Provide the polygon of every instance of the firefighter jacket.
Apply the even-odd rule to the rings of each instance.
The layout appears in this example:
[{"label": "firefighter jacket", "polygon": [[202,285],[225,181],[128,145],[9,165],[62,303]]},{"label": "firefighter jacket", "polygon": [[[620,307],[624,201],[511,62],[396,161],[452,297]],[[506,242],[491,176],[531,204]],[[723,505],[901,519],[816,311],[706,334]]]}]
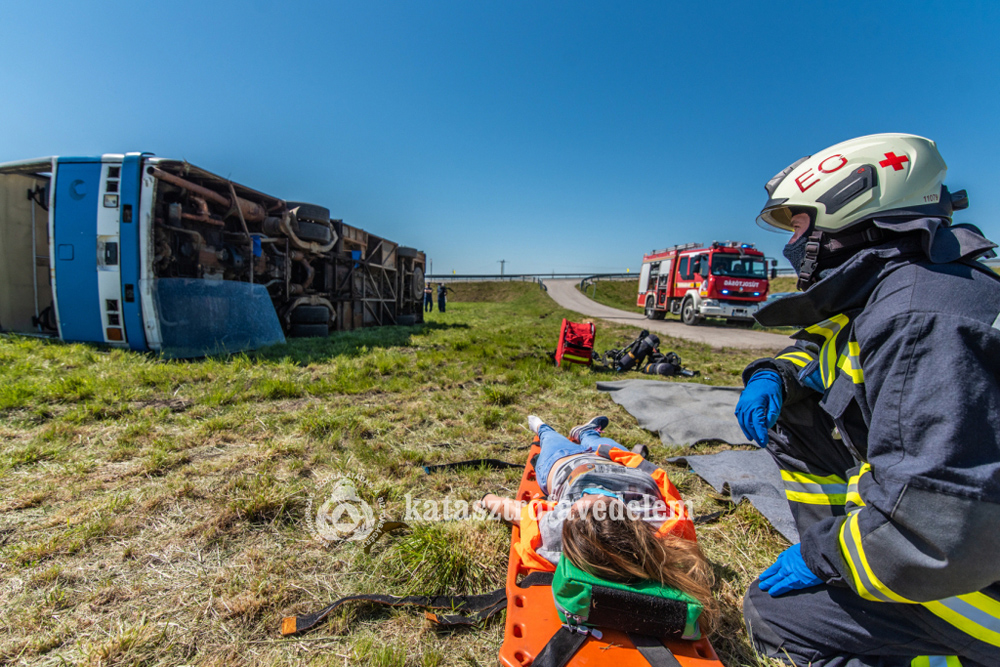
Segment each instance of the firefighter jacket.
[{"label": "firefighter jacket", "polygon": [[905,236],[859,252],[804,293],[781,299],[758,313],[761,324],[805,326],[793,345],[774,358],[755,361],[743,372],[745,382],[757,369],[772,368],[782,376],[786,405],[821,391],[820,407],[833,418],[839,436],[858,462],[843,490],[847,515],[824,518],[803,531],[801,552],[809,568],[830,585],[847,586],[868,600],[919,604],[968,633],[1000,647],[1000,539],[1000,280],[989,268],[974,260],[995,246],[970,227],[950,228],[931,218],[927,233]]}]

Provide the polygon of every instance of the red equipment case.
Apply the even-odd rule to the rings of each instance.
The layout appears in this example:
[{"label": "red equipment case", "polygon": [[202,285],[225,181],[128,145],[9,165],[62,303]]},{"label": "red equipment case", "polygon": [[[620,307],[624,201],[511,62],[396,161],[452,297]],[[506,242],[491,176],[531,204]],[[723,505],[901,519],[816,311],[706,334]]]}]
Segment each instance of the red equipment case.
[{"label": "red equipment case", "polygon": [[591,323],[579,323],[571,322],[564,318],[562,322],[558,346],[555,357],[556,366],[561,366],[562,359],[572,363],[591,365],[595,335],[595,325]]}]

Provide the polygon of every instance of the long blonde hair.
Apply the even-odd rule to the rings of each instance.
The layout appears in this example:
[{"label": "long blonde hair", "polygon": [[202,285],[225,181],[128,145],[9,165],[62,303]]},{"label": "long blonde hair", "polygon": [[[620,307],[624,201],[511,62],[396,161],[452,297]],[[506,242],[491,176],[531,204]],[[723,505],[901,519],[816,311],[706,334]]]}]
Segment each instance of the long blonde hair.
[{"label": "long blonde hair", "polygon": [[714,581],[714,572],[696,542],[672,535],[658,537],[654,528],[640,518],[632,516],[621,501],[600,499],[594,503],[622,504],[622,512],[572,512],[562,526],[563,555],[578,567],[592,574],[609,580],[627,583],[642,579],[651,579],[684,592],[699,601],[704,607],[700,620],[702,631],[708,635],[714,628],[718,618],[718,606],[711,592]]}]

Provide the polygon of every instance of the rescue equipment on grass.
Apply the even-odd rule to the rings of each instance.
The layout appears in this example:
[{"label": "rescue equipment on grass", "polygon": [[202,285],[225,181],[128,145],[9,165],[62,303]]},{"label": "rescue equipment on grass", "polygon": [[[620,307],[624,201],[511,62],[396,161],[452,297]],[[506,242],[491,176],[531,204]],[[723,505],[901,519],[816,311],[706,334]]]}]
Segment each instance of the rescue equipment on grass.
[{"label": "rescue equipment on grass", "polygon": [[591,365],[592,361],[595,336],[595,325],[591,322],[579,323],[571,322],[564,318],[562,322],[557,349],[555,355],[555,364],[560,367],[562,361],[586,365]]},{"label": "rescue equipment on grass", "polygon": [[645,374],[666,376],[681,375],[686,377],[697,376],[697,372],[690,371],[682,368],[682,359],[672,351],[665,353],[660,352],[658,348],[660,342],[657,336],[643,330],[635,340],[624,348],[604,351],[603,364],[615,372],[623,372],[635,369]]}]

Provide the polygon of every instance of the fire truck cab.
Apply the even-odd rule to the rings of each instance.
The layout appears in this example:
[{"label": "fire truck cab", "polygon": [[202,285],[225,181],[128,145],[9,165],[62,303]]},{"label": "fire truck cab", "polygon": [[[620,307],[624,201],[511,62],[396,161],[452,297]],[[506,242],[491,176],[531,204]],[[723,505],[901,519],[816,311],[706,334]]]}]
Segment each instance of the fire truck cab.
[{"label": "fire truck cab", "polygon": [[727,241],[713,243],[707,248],[695,242],[654,251],[644,256],[639,281],[637,305],[643,307],[647,319],[661,319],[668,313],[679,315],[685,324],[696,325],[707,317],[719,317],[731,322],[754,323],[753,316],[768,296],[768,265],[764,255],[751,244]]}]

